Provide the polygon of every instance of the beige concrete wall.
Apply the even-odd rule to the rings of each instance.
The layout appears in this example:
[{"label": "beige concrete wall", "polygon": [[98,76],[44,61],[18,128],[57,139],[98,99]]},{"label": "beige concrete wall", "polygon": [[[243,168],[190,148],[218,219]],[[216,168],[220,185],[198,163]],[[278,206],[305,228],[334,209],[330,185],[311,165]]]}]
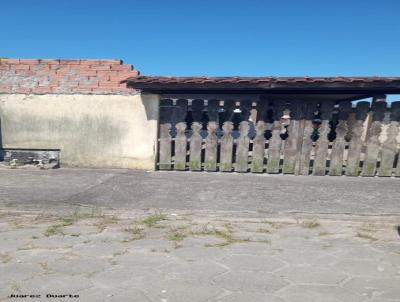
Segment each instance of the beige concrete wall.
[{"label": "beige concrete wall", "polygon": [[157,128],[159,100],[157,95],[63,95],[49,94],[45,95],[5,94],[0,94],[0,105],[1,135],[3,148],[18,148],[61,149],[61,165],[72,167],[95,167],[154,169],[157,134]]}]

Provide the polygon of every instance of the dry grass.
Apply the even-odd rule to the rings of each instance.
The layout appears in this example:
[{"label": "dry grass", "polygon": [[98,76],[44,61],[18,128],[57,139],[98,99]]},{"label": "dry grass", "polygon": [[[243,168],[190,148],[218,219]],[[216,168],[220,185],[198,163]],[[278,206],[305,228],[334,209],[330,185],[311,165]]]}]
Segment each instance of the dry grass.
[{"label": "dry grass", "polygon": [[312,229],[317,228],[321,226],[319,222],[315,219],[311,219],[313,220],[307,220],[302,222],[301,224],[303,228]]}]

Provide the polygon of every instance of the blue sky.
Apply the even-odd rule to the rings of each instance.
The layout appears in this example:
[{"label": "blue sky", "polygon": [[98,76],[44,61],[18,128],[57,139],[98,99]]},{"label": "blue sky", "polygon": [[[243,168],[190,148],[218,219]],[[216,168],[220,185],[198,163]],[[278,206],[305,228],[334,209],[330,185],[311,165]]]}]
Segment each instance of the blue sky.
[{"label": "blue sky", "polygon": [[302,75],[316,76],[353,75],[370,75],[389,76],[400,75],[400,0],[269,0],[263,1],[251,0],[241,1],[195,0],[176,1],[160,0],[145,1],[97,0],[3,0],[0,9],[0,56],[16,58],[119,58],[133,65],[145,75],[235,75],[250,76],[273,75],[277,76]]}]

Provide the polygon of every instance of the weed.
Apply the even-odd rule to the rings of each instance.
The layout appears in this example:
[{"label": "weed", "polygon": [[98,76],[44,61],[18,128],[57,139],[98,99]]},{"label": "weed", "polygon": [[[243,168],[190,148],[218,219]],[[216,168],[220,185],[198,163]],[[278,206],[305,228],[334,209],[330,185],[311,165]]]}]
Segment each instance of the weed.
[{"label": "weed", "polygon": [[371,241],[377,241],[378,239],[374,237],[370,234],[367,233],[357,232],[356,237],[364,239],[367,239]]},{"label": "weed", "polygon": [[151,215],[142,220],[142,223],[146,225],[148,227],[153,227],[158,223],[161,221],[166,220],[168,220],[167,219],[166,215],[158,213]]},{"label": "weed", "polygon": [[135,240],[139,240],[145,238],[145,234],[143,233],[143,229],[137,226],[133,226],[135,227],[128,227],[124,229],[124,233],[125,232],[131,235],[131,237],[122,241],[123,242],[130,242]]},{"label": "weed", "polygon": [[64,217],[59,218],[59,222],[54,224],[50,226],[45,230],[44,235],[47,237],[52,236],[58,234],[63,234],[62,229],[64,227],[72,225],[80,219],[87,217],[87,215],[76,211],[72,215]]},{"label": "weed", "polygon": [[62,227],[64,227],[60,224],[55,224],[57,225],[52,225],[47,228],[44,233],[45,236],[48,237],[58,234],[63,234],[61,230]]},{"label": "weed", "polygon": [[22,289],[21,288],[16,282],[12,282],[11,287],[12,291],[14,292],[18,292]]},{"label": "weed", "polygon": [[267,220],[263,220],[260,222],[264,223],[269,224],[272,228],[277,229],[283,228],[284,226],[284,224],[280,223]]},{"label": "weed", "polygon": [[322,231],[324,232],[321,232],[317,235],[322,236],[328,236],[333,234],[326,231]]},{"label": "weed", "polygon": [[305,228],[309,229],[313,229],[319,227],[320,227],[320,223],[315,219],[311,220],[307,220],[302,222],[302,226]]},{"label": "weed", "polygon": [[4,264],[9,262],[9,260],[10,262],[12,258],[8,253],[2,254],[4,253],[0,253],[0,261]]},{"label": "weed", "polygon": [[170,232],[167,236],[167,238],[168,240],[178,242],[183,240],[186,236],[184,233],[177,231],[172,231],[174,232]]}]

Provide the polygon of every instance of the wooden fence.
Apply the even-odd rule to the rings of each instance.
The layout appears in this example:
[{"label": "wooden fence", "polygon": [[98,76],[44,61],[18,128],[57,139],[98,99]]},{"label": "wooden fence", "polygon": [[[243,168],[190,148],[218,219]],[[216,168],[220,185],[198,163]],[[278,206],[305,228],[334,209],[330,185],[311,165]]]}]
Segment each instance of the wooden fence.
[{"label": "wooden fence", "polygon": [[207,100],[163,99],[160,105],[160,122],[158,152],[158,170],[175,170],[268,173],[277,173],[301,175],[362,176],[400,176],[399,149],[400,102],[387,103],[383,102],[370,103],[360,101],[355,107],[349,102],[335,103],[330,101],[316,102],[281,102],[265,101],[259,102],[243,101],[239,102],[231,101]]}]

